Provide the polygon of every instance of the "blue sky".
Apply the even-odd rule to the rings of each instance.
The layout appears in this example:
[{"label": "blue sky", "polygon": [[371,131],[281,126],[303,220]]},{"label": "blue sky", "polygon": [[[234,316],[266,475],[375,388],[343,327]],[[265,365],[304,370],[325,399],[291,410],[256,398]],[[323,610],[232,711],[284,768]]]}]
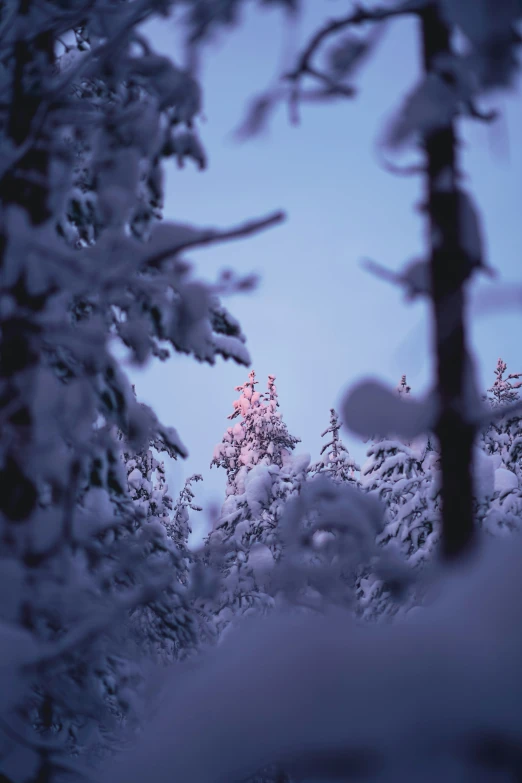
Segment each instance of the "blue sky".
[{"label": "blue sky", "polygon": [[[291,127],[283,107],[276,113],[265,135],[240,145],[232,138],[250,98],[272,82],[292,44],[279,12],[250,10],[237,28],[224,32],[207,48],[202,61],[205,118],[199,129],[209,157],[208,170],[167,168],[165,218],[204,225],[227,226],[281,207],[289,214],[285,224],[256,237],[191,253],[198,275],[212,280],[223,267],[261,273],[261,284],[254,293],[228,299],[225,304],[242,323],[261,389],[269,373],[276,374],[282,412],[291,432],[302,439],[299,449],[317,458],[330,407],[337,404],[345,389],[358,379],[371,374],[395,385],[404,372],[414,392],[426,389],[431,373],[429,320],[424,303],[405,304],[402,291],[366,273],[359,261],[367,256],[395,270],[422,252],[424,226],[415,208],[423,194],[420,178],[398,178],[383,170],[376,153],[376,142],[385,122],[418,77],[418,42],[413,21],[393,22],[357,79],[358,93],[356,100],[303,107],[300,127]],[[157,362],[131,374],[140,398],[152,405],[162,420],[176,427],[190,451],[189,460],[171,465],[169,487],[174,495],[188,474],[202,472],[205,483],[196,485],[201,503],[223,501],[224,471],[208,469],[214,445],[221,440],[236,394],[233,387],[246,381],[248,370],[220,360],[214,368],[176,355],[166,363]],[[522,154],[522,108],[519,92],[491,99],[504,115],[493,127],[464,123],[461,129],[463,164],[466,186],[473,192],[482,215],[489,261],[504,282],[520,281],[522,252],[521,210]],[[512,371],[522,371],[520,343],[521,314],[509,309],[472,321],[472,341],[482,386],[490,385],[497,358],[501,355]],[[345,12],[335,0],[308,1],[296,38],[302,42],[321,20]],[[165,21],[150,23],[145,30],[157,49],[176,58],[179,54],[173,24]],[[358,460],[364,460],[365,445],[345,433],[345,441]]]}]

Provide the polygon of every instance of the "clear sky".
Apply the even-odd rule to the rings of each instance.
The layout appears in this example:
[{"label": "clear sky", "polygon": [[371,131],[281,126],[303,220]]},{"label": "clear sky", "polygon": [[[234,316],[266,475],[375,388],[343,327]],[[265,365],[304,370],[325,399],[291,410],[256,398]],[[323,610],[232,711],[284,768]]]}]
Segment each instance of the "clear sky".
[{"label": "clear sky", "polygon": [[[431,377],[429,321],[424,303],[406,304],[401,291],[364,271],[359,261],[367,256],[395,270],[423,251],[423,223],[415,209],[422,195],[420,178],[395,177],[383,169],[376,153],[376,141],[388,117],[417,79],[419,46],[413,21],[391,22],[378,47],[357,78],[358,94],[355,100],[303,107],[300,127],[290,126],[285,108],[280,108],[262,137],[240,144],[232,137],[250,98],[273,81],[293,43],[278,12],[250,10],[237,28],[223,32],[207,49],[202,62],[205,119],[199,129],[209,157],[209,168],[201,173],[189,164],[181,171],[173,163],[167,168],[165,218],[182,222],[225,227],[281,207],[289,214],[286,223],[259,236],[194,252],[190,256],[200,276],[212,280],[223,267],[261,273],[261,284],[254,293],[231,298],[224,303],[241,322],[261,388],[268,374],[276,374],[281,410],[291,432],[302,439],[299,449],[317,458],[330,407],[337,404],[345,389],[360,377],[372,375],[396,385],[404,372],[414,392],[425,390]],[[214,445],[221,440],[236,394],[233,387],[245,381],[249,370],[221,360],[213,367],[176,355],[166,363],[155,362],[143,370],[131,372],[140,399],[151,404],[163,421],[176,427],[190,451],[190,457],[169,467],[171,493],[175,495],[188,475],[197,471],[205,476],[196,496],[204,504],[223,501],[224,471],[209,468]],[[522,107],[519,92],[495,97],[491,103],[503,110],[503,118],[491,127],[464,122],[460,130],[466,186],[473,192],[482,214],[489,260],[504,282],[522,282],[521,265],[522,256]],[[473,320],[473,346],[483,387],[490,386],[497,358],[502,355],[511,371],[522,371],[520,340],[522,313],[504,309],[495,314]],[[301,43],[323,19],[346,12],[336,0],[307,0],[296,37]],[[176,36],[172,22],[151,23],[145,31],[158,50],[177,58]],[[365,445],[345,433],[345,441],[356,458],[364,461]]]}]

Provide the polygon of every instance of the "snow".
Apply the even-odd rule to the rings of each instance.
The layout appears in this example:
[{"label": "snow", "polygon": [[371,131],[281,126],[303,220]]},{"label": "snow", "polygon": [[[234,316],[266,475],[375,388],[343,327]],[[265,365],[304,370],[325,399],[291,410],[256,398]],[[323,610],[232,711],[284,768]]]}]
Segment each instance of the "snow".
[{"label": "snow", "polygon": [[[338,771],[343,769],[343,758],[362,749],[382,759],[380,779],[386,781],[426,779],[424,772],[436,763],[439,780],[476,780],[477,769],[468,745],[483,738],[485,725],[493,736],[518,736],[522,729],[521,702],[522,614],[520,602],[512,600],[522,589],[522,544],[514,539],[507,545],[490,547],[480,560],[475,560],[447,582],[432,605],[408,618],[408,623],[361,628],[350,622],[343,611],[297,615],[280,611],[231,631],[220,647],[207,656],[198,669],[187,667],[167,684],[162,708],[149,724],[131,754],[105,773],[104,781],[132,783],[145,779],[154,757],[155,783],[177,779],[200,783],[239,779],[279,757],[306,763],[312,748],[315,759],[338,763]],[[226,697],[227,709],[218,723],[208,704],[221,704]],[[481,781],[488,783],[498,780],[498,771],[480,767]],[[461,775],[453,778],[456,766]]]},{"label": "snow", "polygon": [[[490,457],[481,449],[476,448],[473,455],[474,461],[473,467],[474,479],[474,488],[475,496],[480,500],[485,500],[493,495],[494,490],[494,486],[496,482],[496,473],[499,471],[494,471],[494,464]],[[514,477],[516,482],[516,475]]]},{"label": "snow", "polygon": [[518,488],[518,480],[516,474],[511,471],[504,468],[497,468],[494,473],[494,491],[500,493],[500,495],[504,495],[512,491],[516,491]]},{"label": "snow", "polygon": [[262,573],[270,569],[274,566],[274,558],[269,548],[261,542],[256,542],[251,547],[248,560],[249,564],[256,572],[260,572]]},{"label": "snow", "polygon": [[245,492],[248,505],[254,518],[260,514],[261,509],[267,505],[271,497],[273,480],[271,468],[265,465],[256,465],[248,474],[245,481]]}]

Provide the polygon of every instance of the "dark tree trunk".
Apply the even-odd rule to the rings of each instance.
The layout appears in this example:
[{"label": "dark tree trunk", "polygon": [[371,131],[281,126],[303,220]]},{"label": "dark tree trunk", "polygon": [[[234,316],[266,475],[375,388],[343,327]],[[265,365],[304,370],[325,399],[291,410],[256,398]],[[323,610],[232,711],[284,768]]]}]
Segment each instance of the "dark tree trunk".
[{"label": "dark tree trunk", "polygon": [[[54,40],[51,32],[44,32],[29,40],[20,40],[15,43],[13,52],[14,62],[10,112],[7,125],[7,135],[16,147],[20,147],[33,133],[35,120],[42,101],[42,69],[51,69],[54,58]],[[6,173],[0,182],[0,201],[5,205],[10,203],[22,206],[28,213],[33,224],[40,224],[50,217],[47,200],[49,190],[48,177],[49,164],[47,147],[43,133],[38,135],[31,147],[18,163]],[[19,15],[27,15],[30,11],[30,0],[19,0]],[[39,126],[44,118],[39,117]]]},{"label": "dark tree trunk", "polygon": [[[49,183],[49,152],[44,133],[41,105],[47,76],[54,60],[54,41],[52,32],[42,32],[31,38],[17,40],[8,56],[8,66],[12,75],[9,113],[3,130],[16,152],[29,140],[25,153],[0,179],[0,213],[11,205],[17,205],[24,209],[33,225],[39,225],[48,220],[51,214],[48,207]],[[19,307],[16,315],[7,315],[0,323],[0,406],[13,403],[13,399],[21,394],[16,379],[36,366],[40,358],[39,327],[33,315],[45,305],[47,294],[35,295],[28,289],[22,263],[22,271],[17,280],[9,282],[9,292]],[[27,448],[31,438],[31,413],[21,402],[9,419],[9,425],[17,434],[0,470],[0,512],[13,523],[25,522],[30,516],[37,502],[37,489],[25,473],[22,445]],[[7,244],[6,234],[0,230],[0,276],[2,271]],[[20,17],[30,14],[31,0],[19,0],[17,12]],[[0,286],[5,289],[4,279],[0,279]]]},{"label": "dark tree trunk", "polygon": [[[460,222],[457,153],[458,146],[453,122],[423,138],[427,167],[427,209],[429,218],[431,275],[435,349],[438,383],[439,417],[434,430],[440,442],[442,481],[442,546],[444,557],[451,558],[460,555],[472,542],[474,524],[471,464],[475,429],[466,419],[465,375],[469,370],[465,316],[465,295],[464,286],[470,272],[470,260],[462,247]],[[421,18],[424,66],[426,73],[433,72],[436,58],[451,52],[450,30],[440,16],[437,8],[434,4],[424,12]]]}]

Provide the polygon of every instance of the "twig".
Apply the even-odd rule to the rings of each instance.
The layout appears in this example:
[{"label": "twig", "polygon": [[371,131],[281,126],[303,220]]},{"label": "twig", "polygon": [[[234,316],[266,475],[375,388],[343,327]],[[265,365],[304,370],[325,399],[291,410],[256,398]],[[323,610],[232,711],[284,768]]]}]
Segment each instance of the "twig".
[{"label": "twig", "polygon": [[361,259],[361,265],[368,271],[378,277],[389,282],[400,286],[403,282],[401,276],[389,269],[368,258]]},{"label": "twig", "polygon": [[325,84],[330,95],[340,95],[351,99],[357,93],[354,87],[348,85],[344,85],[336,81],[325,73],[312,66],[309,66],[306,71],[307,75],[311,76]]}]

